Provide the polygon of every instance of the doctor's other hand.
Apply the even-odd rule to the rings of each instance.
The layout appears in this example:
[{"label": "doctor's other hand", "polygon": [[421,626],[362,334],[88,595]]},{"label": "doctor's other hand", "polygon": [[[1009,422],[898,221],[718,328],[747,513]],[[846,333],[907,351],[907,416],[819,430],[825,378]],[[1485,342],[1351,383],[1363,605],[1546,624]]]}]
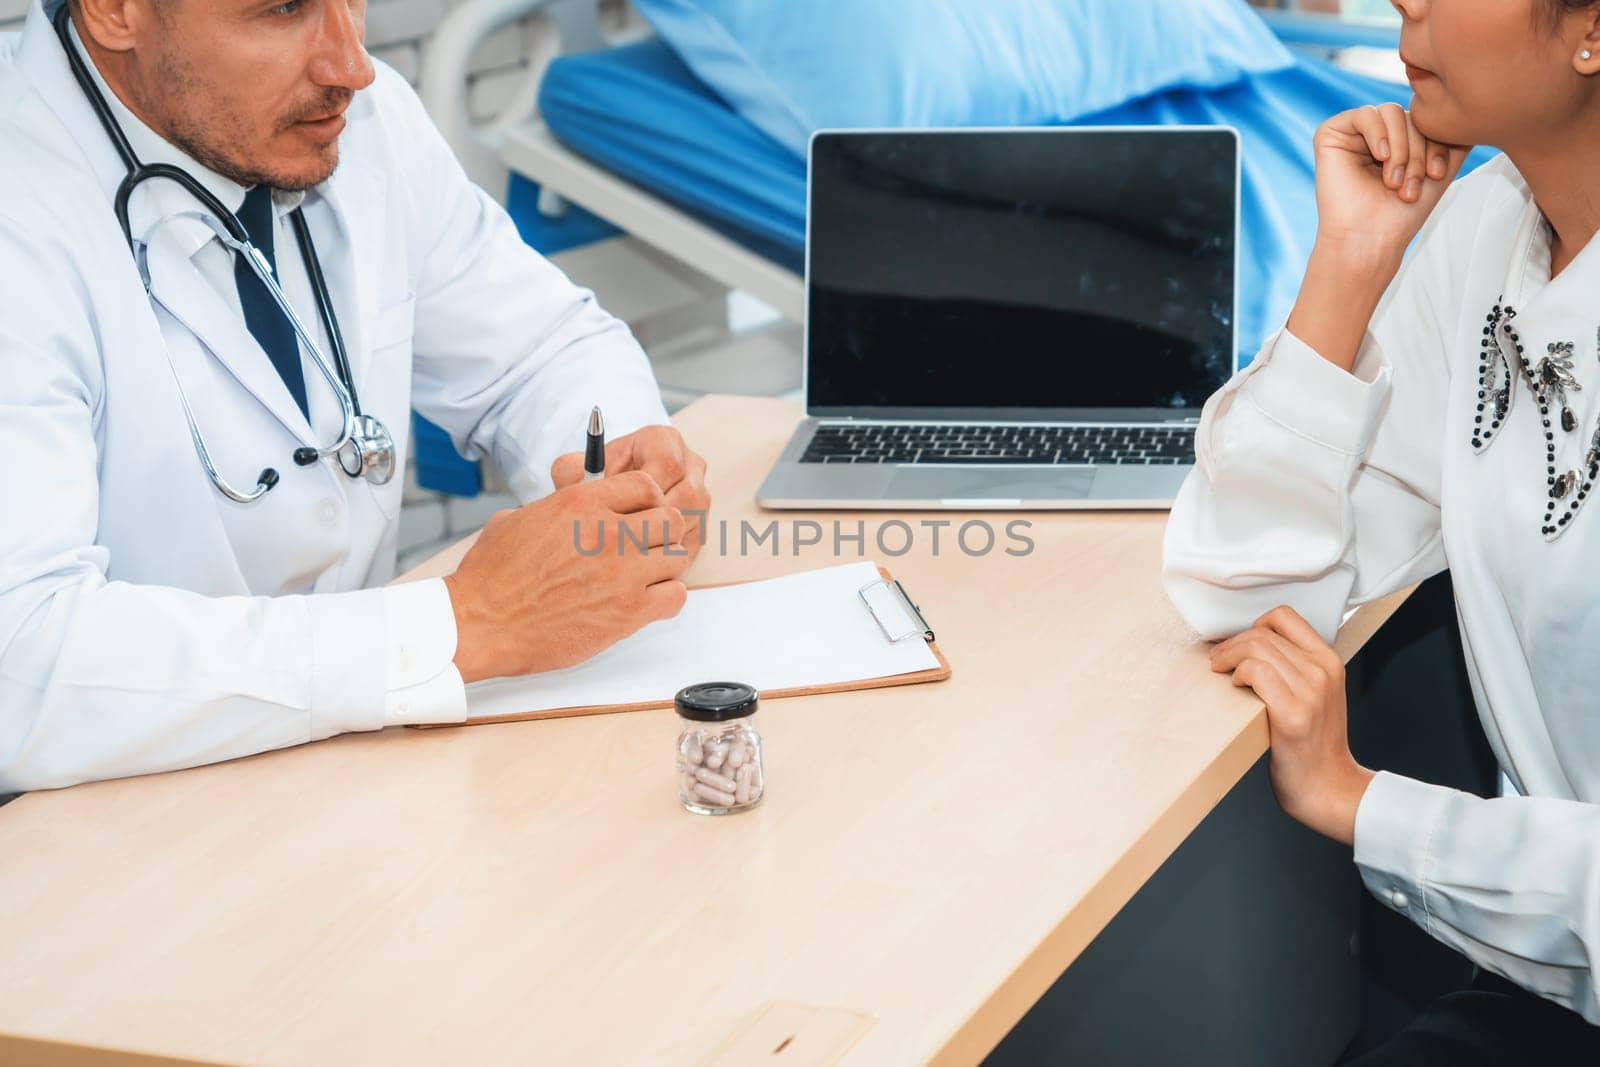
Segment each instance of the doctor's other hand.
[{"label": "doctor's other hand", "polygon": [[1348,744],[1344,663],[1307,621],[1291,608],[1282,605],[1259,618],[1249,630],[1217,644],[1211,651],[1212,671],[1232,674],[1233,685],[1251,688],[1266,705],[1270,732],[1270,780],[1283,811],[1308,827],[1345,844],[1353,844],[1357,806],[1374,775],[1355,761]]},{"label": "doctor's other hand", "polygon": [[[707,464],[703,457],[689,449],[680,432],[675,427],[655,425],[606,443],[606,477],[632,471],[641,471],[649,475],[665,495],[665,503],[684,512],[685,530],[681,540],[693,560],[705,543],[704,523],[712,501],[706,485]],[[584,479],[583,453],[575,452],[559,457],[552,466],[552,479],[557,489],[580,482]]]},{"label": "doctor's other hand", "polygon": [[1431,141],[1418,130],[1409,112],[1393,102],[1344,112],[1325,122],[1315,134],[1316,194],[1319,217],[1318,243],[1349,247],[1398,266],[1406,250],[1461,169],[1470,149]]},{"label": "doctor's other hand", "polygon": [[465,682],[536,673],[578,665],[653,621],[675,617],[685,604],[686,590],[681,577],[691,561],[682,538],[684,518],[647,473],[627,471],[601,480],[568,486],[520,508],[500,512],[490,520],[456,572],[444,578],[452,603],[458,635],[455,663]]}]

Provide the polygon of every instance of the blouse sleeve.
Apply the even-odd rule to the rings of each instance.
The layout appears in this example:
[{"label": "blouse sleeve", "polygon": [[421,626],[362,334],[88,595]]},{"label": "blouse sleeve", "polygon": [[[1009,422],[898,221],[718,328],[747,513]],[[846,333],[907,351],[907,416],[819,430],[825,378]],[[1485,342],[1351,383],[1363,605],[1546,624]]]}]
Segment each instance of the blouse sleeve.
[{"label": "blouse sleeve", "polygon": [[1384,903],[1480,965],[1537,994],[1580,1013],[1592,1024],[1600,1022],[1600,806],[1553,798],[1519,797],[1487,799],[1383,772],[1372,781],[1357,811],[1354,855],[1365,885]]},{"label": "blouse sleeve", "polygon": [[1196,437],[1197,466],[1178,493],[1165,534],[1163,579],[1171,601],[1194,628],[1211,641],[1241,632],[1273,607],[1289,604],[1331,644],[1348,607],[1382,597],[1445,569],[1440,523],[1441,451],[1449,382],[1448,363],[1460,297],[1459,264],[1464,260],[1452,222],[1462,206],[1456,188],[1448,192],[1373,319],[1351,374],[1326,360],[1287,330],[1270,339],[1256,360],[1207,401]]}]

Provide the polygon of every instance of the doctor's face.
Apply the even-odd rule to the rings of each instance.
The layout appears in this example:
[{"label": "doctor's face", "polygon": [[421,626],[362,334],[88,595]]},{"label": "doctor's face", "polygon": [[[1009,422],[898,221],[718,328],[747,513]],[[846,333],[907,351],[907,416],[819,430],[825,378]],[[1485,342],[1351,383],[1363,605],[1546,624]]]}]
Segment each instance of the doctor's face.
[{"label": "doctor's face", "polygon": [[1516,146],[1534,137],[1567,130],[1596,103],[1596,72],[1579,57],[1585,47],[1600,57],[1600,43],[1594,35],[1600,0],[1587,6],[1574,0],[1392,0],[1404,20],[1400,49],[1414,93],[1411,111],[1419,131],[1434,141],[1464,145]]},{"label": "doctor's face", "polygon": [[[286,189],[307,189],[329,178],[338,163],[338,141],[353,94],[373,83],[374,69],[363,46],[366,0],[301,0],[286,3],[255,0],[112,0],[111,7],[121,7],[130,46],[122,58],[135,112],[158,133],[208,167],[245,186],[264,184]],[[90,18],[107,0],[82,0]]]}]

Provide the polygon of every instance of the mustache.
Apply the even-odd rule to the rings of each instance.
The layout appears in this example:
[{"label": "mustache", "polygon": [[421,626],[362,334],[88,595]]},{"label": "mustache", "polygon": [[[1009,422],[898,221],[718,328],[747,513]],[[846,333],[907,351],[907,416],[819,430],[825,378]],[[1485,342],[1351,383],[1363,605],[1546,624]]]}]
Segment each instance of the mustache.
[{"label": "mustache", "polygon": [[282,126],[287,129],[299,123],[324,118],[347,109],[353,99],[354,93],[351,89],[331,88],[319,97],[295,108],[283,121]]}]

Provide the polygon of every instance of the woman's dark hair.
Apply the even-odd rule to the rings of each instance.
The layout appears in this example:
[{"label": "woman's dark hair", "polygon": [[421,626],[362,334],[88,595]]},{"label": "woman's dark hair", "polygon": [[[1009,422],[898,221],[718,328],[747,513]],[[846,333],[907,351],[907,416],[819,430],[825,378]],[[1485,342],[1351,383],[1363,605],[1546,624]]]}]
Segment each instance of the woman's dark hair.
[{"label": "woman's dark hair", "polygon": [[1599,0],[1544,0],[1544,5],[1548,22],[1552,28],[1556,27],[1564,16],[1594,7]]}]

